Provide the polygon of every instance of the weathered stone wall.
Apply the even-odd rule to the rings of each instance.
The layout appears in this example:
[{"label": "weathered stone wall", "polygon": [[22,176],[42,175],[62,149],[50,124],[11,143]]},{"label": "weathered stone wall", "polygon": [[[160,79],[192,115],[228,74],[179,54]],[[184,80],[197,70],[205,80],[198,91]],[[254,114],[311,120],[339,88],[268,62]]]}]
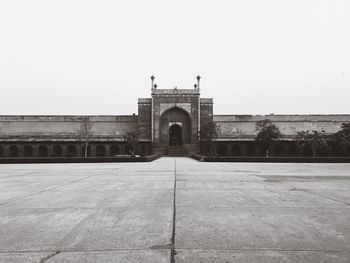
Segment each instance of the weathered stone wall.
[{"label": "weathered stone wall", "polygon": [[152,99],[150,98],[139,98],[138,103],[138,136],[140,141],[151,141],[151,119],[152,103]]},{"label": "weathered stone wall", "polygon": [[327,133],[330,134],[338,131],[344,122],[350,122],[350,115],[255,115],[257,116],[249,115],[214,115],[214,121],[216,125],[220,126],[221,132],[218,139],[221,140],[254,140],[256,134],[255,125],[258,120],[269,119],[278,126],[282,134],[285,139],[291,139],[296,136],[298,131],[315,130],[323,130]]},{"label": "weathered stone wall", "polygon": [[213,99],[211,98],[201,98],[200,101],[200,124],[201,128],[206,126],[210,122],[213,120]]},{"label": "weathered stone wall", "polygon": [[[76,137],[80,126],[79,116],[0,116],[0,138],[21,136],[28,137],[63,137],[67,136],[70,137]],[[131,116],[83,116],[88,118],[95,123],[92,128],[92,134],[95,136],[121,137],[128,132],[133,132],[137,131],[138,117],[133,115]]]}]

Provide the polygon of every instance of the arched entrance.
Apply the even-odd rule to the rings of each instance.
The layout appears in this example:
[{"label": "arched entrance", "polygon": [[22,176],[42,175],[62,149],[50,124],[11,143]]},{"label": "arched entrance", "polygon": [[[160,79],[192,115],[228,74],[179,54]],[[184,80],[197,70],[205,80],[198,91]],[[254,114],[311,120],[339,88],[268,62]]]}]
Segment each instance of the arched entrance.
[{"label": "arched entrance", "polygon": [[161,144],[173,146],[182,145],[191,143],[191,120],[190,115],[186,111],[181,108],[177,107],[172,108],[167,110],[162,114],[160,118],[159,133],[159,141]]},{"label": "arched entrance", "polygon": [[173,124],[169,129],[169,146],[181,146],[182,144],[182,128],[181,126],[177,124]]}]

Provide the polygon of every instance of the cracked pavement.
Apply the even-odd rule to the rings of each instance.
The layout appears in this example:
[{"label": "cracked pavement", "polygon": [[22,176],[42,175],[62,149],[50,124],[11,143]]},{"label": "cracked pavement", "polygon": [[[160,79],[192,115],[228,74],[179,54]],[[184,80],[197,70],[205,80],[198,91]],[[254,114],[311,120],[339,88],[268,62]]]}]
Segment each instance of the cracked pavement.
[{"label": "cracked pavement", "polygon": [[350,164],[234,163],[203,163],[187,158],[164,157],[149,163],[49,164],[0,164],[0,262],[46,262],[50,263],[63,262],[195,262],[214,263],[239,262],[350,262]]}]

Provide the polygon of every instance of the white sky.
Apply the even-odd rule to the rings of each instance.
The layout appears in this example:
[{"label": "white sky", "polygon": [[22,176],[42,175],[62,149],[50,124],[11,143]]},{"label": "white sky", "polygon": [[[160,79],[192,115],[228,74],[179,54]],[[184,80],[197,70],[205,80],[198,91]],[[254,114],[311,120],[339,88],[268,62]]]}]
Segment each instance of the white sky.
[{"label": "white sky", "polygon": [[350,113],[350,0],[344,0],[286,0],[196,1],[192,0],[172,1],[163,0],[117,1],[68,1],[2,0],[0,6],[0,114],[128,114],[137,113],[137,97],[150,97],[150,76],[154,74],[159,88],[192,88],[197,74],[201,75],[202,97],[214,97],[214,114]]}]

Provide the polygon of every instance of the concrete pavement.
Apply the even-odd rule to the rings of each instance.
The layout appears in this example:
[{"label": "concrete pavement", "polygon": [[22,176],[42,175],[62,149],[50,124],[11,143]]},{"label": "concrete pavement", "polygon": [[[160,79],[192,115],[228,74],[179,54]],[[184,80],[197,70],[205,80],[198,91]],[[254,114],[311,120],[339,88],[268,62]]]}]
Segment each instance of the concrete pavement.
[{"label": "concrete pavement", "polygon": [[169,158],[160,159],[150,163],[64,164],[16,164],[0,165],[0,262],[194,262],[350,262],[350,164],[201,163],[188,158]]}]

